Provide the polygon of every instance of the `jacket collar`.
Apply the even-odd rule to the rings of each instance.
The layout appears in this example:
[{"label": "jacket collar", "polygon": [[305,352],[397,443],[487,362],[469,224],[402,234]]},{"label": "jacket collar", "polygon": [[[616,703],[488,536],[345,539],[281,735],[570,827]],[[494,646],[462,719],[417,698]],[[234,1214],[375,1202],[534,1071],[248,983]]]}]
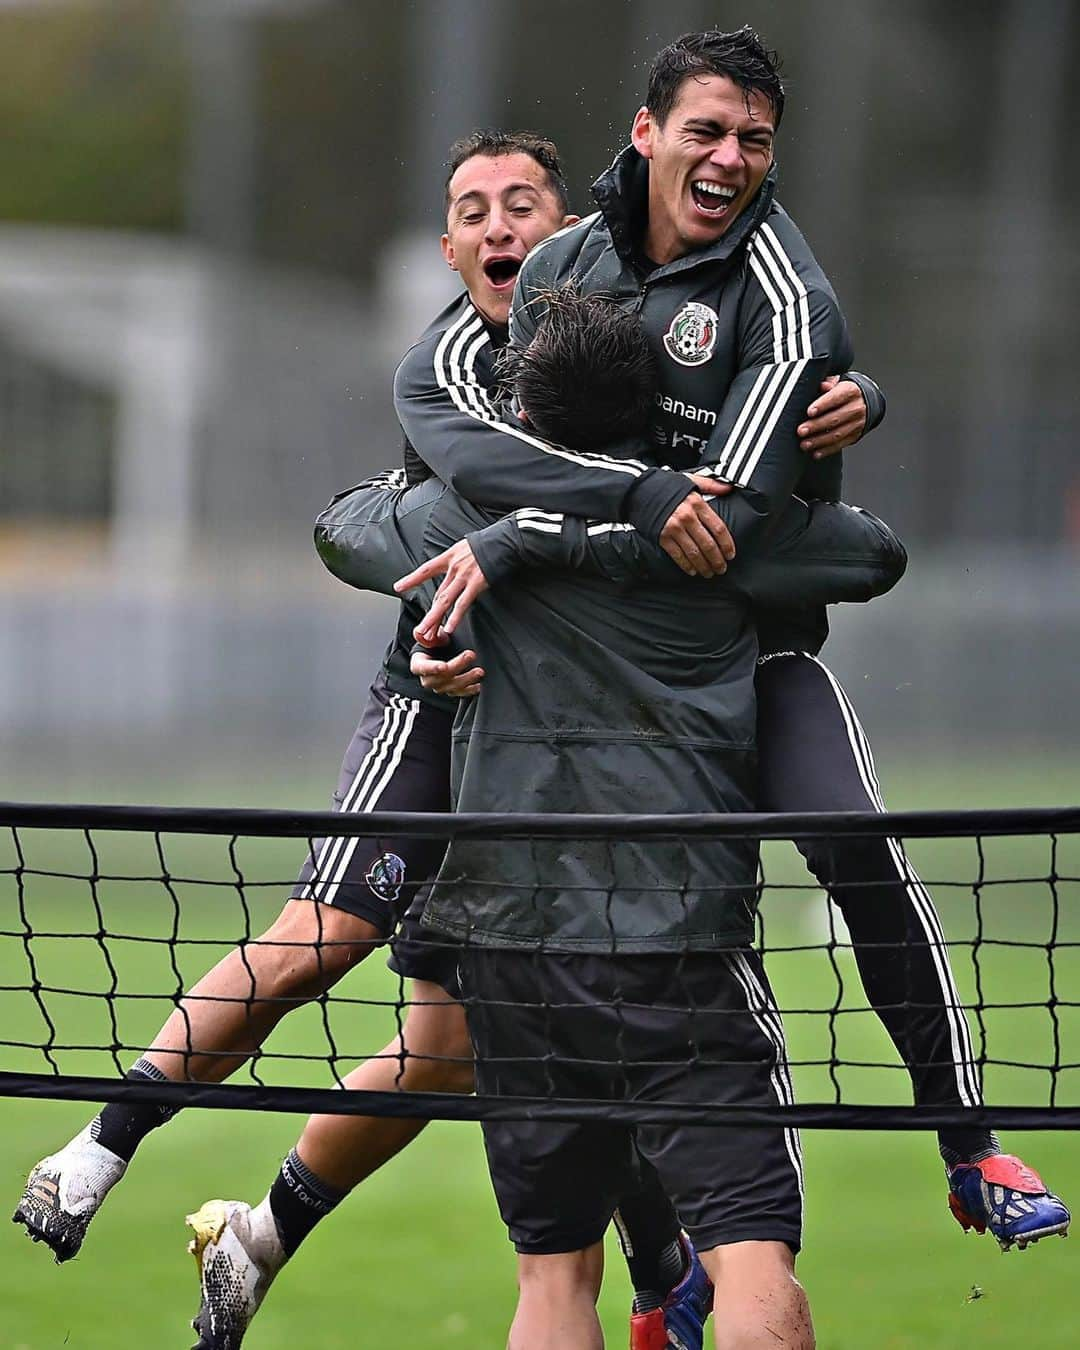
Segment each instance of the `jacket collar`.
[{"label": "jacket collar", "polygon": [[[648,195],[648,162],[629,144],[616,157],[613,163],[593,184],[592,191],[610,233],[615,251],[623,261],[641,271],[650,269],[642,250]],[[703,264],[728,261],[740,252],[768,214],[775,194],[778,167],[773,163],[758,193],[731,228],[711,247],[694,251],[659,268],[658,272],[669,275]]]}]

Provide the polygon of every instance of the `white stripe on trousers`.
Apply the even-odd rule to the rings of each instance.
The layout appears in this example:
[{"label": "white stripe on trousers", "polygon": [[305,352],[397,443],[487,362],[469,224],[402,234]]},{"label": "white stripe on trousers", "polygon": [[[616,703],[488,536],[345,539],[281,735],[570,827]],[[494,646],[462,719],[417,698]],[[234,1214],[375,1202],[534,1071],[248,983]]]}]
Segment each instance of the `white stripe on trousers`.
[{"label": "white stripe on trousers", "polygon": [[[938,981],[949,1029],[958,1093],[963,1104],[969,1106],[982,1105],[982,1098],[976,1072],[974,1051],[969,1028],[952,972],[945,938],[933,901],[896,838],[887,838],[885,842],[900,881],[906,892],[925,935]],[[868,740],[851,703],[839,682],[822,661],[805,653],[824,673],[837,699],[859,775],[874,810],[883,814],[885,808]]]},{"label": "white stripe on trousers", "polygon": [[[770,1080],[779,1105],[795,1105],[795,1096],[786,1054],[786,1046],[781,1016],[779,1010],[744,953],[737,951],[724,953],[728,967],[744,992],[748,1010],[758,1028],[774,1049],[774,1063],[770,1073]],[[796,1176],[800,1200],[800,1210],[805,1204],[801,1142],[798,1130],[792,1127],[784,1127],[785,1145]]]},{"label": "white stripe on trousers", "polygon": [[[342,813],[363,813],[373,810],[400,763],[420,708],[420,702],[391,693],[379,729],[358,768],[340,809]],[[314,865],[314,877],[308,884],[304,898],[332,905],[359,842],[359,836],[325,838]]]}]

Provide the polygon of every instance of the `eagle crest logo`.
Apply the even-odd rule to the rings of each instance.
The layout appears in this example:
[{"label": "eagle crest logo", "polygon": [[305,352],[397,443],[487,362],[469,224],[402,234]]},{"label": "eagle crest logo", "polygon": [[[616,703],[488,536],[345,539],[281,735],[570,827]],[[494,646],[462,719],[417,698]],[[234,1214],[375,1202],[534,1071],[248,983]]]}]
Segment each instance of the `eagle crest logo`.
[{"label": "eagle crest logo", "polygon": [[391,904],[397,902],[406,874],[406,866],[402,858],[395,853],[384,852],[374,860],[365,878],[370,889],[377,897]]},{"label": "eagle crest logo", "polygon": [[665,349],[670,357],[679,364],[690,367],[698,366],[708,361],[714,353],[717,338],[718,316],[714,310],[701,302],[688,302],[673,318],[663,340]]}]

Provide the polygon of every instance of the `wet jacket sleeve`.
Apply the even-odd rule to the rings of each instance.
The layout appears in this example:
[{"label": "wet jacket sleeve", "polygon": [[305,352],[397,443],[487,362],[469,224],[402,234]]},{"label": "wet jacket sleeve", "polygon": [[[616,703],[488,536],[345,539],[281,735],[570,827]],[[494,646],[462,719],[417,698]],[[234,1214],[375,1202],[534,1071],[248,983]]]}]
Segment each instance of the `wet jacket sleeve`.
[{"label": "wet jacket sleeve", "polygon": [[767,522],[784,506],[807,467],[805,454],[800,450],[796,430],[826,375],[846,369],[852,352],[845,323],[834,295],[823,278],[812,276],[805,280],[785,251],[776,232],[766,223],[758,232],[748,256],[748,274],[739,319],[739,367],[726,396],[699,471],[732,483],[739,489],[718,506],[742,554],[763,547],[768,534]]},{"label": "wet jacket sleeve", "polygon": [[878,426],[884,418],[887,404],[883,390],[871,377],[857,370],[849,370],[840,378],[855,383],[862,394],[867,410],[867,418],[863,436],[867,434]]},{"label": "wet jacket sleeve", "polygon": [[432,471],[459,495],[486,507],[506,511],[524,505],[634,523],[647,537],[656,540],[671,513],[695,488],[682,474],[637,461],[557,448],[502,420],[490,392],[490,337],[476,311],[467,311],[446,332],[422,340],[407,353],[396,374],[394,387],[395,409],[409,442]]},{"label": "wet jacket sleeve", "polygon": [[393,583],[424,561],[424,533],[433,508],[447,490],[438,479],[430,479],[417,486],[407,487],[404,471],[396,470],[365,481],[336,496],[316,520],[314,536],[316,549],[325,566],[339,579],[356,588],[394,596]]},{"label": "wet jacket sleeve", "polygon": [[[899,539],[884,522],[857,507],[791,498],[769,536],[768,548],[752,558],[738,556],[718,583],[733,586],[757,607],[780,607],[867,601],[888,591],[899,581],[906,567],[906,553]],[[467,536],[483,573],[491,586],[507,581],[519,567],[578,570],[624,584],[654,581],[668,583],[685,576],[666,554],[625,524],[592,522],[533,510],[521,510]]]}]

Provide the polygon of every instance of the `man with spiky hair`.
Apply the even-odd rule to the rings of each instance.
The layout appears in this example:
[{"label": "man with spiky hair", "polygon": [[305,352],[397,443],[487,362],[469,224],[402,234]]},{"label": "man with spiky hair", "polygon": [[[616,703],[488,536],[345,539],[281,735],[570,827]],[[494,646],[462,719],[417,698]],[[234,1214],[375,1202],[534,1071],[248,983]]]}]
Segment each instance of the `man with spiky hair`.
[{"label": "man with spiky hair", "polygon": [[[636,531],[524,508],[496,521],[437,481],[394,492],[377,479],[348,493],[322,517],[316,536],[326,565],[351,583],[388,592],[399,570],[465,532],[490,589],[471,616],[474,642],[493,655],[481,698],[465,702],[454,729],[454,798],[464,811],[740,811],[752,801],[754,636],[747,606],[869,598],[894,583],[903,567],[903,553],[873,516],[835,503],[790,502],[774,523],[768,557],[735,561],[724,578],[692,580]],[[453,842],[426,907],[462,945],[459,965],[482,1092],[522,1097],[546,1095],[707,1103],[768,1101],[774,1080],[787,1081],[782,1039],[760,960],[749,948],[757,848],[751,840],[619,841],[540,839]],[[561,1125],[545,1120],[483,1127],[496,1194],[520,1255],[521,1297],[510,1345],[594,1345],[600,1235],[635,1184],[636,1152],[653,1165],[694,1242],[798,1246],[801,1172],[792,1131]],[[634,314],[603,297],[568,289],[547,295],[545,313],[527,347],[512,351],[504,370],[521,413],[499,411],[507,427],[579,441],[563,407],[578,408],[593,446],[616,461],[639,445],[656,399],[656,359]],[[699,1346],[712,1291],[693,1261],[678,1295],[634,1314],[632,1346]],[[767,1251],[722,1297],[727,1315],[745,1298],[751,1322],[765,1306],[778,1324],[809,1325],[798,1287]]]}]

